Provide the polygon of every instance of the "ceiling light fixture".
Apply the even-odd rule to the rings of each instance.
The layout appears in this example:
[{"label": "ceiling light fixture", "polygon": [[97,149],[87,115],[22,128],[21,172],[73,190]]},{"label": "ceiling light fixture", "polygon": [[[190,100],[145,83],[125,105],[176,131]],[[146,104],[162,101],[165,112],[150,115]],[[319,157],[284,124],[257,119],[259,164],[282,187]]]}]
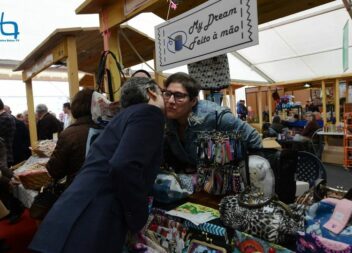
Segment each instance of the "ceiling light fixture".
[{"label": "ceiling light fixture", "polygon": [[311,84],[307,83],[305,83],[304,86],[306,88],[310,88],[311,86]]}]

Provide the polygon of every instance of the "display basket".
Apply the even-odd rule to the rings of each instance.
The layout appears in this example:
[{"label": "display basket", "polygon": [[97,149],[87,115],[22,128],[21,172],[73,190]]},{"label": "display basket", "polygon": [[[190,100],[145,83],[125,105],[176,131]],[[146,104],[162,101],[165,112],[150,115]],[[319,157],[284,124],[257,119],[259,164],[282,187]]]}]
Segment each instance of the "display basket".
[{"label": "display basket", "polygon": [[[47,185],[51,182],[51,178],[44,166],[43,168],[29,170],[24,172],[17,175],[22,184],[23,184],[24,188],[32,190],[40,190],[40,188]],[[41,165],[36,165],[39,166]]]},{"label": "display basket", "polygon": [[30,148],[33,152],[34,153],[40,157],[50,157],[52,154],[55,148],[56,144],[56,142],[52,140],[42,140],[37,143],[35,147],[31,148]]}]

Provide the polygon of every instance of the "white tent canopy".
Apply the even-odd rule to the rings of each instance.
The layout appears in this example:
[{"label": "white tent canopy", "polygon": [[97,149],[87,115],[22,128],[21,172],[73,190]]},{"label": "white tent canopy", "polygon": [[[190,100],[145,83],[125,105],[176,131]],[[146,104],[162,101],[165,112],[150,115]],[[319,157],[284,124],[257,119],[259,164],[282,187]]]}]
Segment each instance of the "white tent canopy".
[{"label": "white tent canopy", "polygon": [[[270,83],[306,79],[313,79],[325,76],[331,76],[343,74],[342,59],[342,48],[343,28],[345,24],[350,18],[341,1],[335,1],[330,3],[270,22],[259,26],[259,45],[240,50],[232,54],[228,54],[229,58],[231,79],[253,82],[266,82]],[[128,24],[154,38],[154,26],[165,21],[151,13],[144,13],[129,21]],[[182,71],[187,72],[187,66],[164,71],[167,73],[173,73],[177,71]],[[136,69],[140,68],[149,69],[144,65],[133,66],[132,69]],[[350,49],[348,58],[352,59],[352,53]],[[352,73],[352,68],[349,68],[346,73]],[[151,25],[145,27],[146,22]],[[152,60],[149,65],[154,66]],[[350,40],[350,48],[352,44],[352,40]]]}]

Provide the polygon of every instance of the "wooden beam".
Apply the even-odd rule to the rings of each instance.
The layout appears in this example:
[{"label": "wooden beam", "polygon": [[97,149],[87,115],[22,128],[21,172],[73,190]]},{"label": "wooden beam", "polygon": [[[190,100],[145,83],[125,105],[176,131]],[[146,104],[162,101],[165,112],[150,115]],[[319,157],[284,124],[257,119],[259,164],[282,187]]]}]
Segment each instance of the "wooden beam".
[{"label": "wooden beam", "polygon": [[322,80],[322,98],[323,111],[322,113],[323,115],[324,127],[327,123],[327,117],[326,100],[326,87],[325,80]]},{"label": "wooden beam", "polygon": [[227,98],[227,93],[228,89],[223,89],[223,106],[228,107],[229,107],[229,104]]},{"label": "wooden beam", "polygon": [[25,81],[29,79],[31,79],[41,72],[49,67],[55,63],[67,57],[67,46],[66,41],[63,41],[57,46],[49,53],[44,56],[40,57],[36,62],[36,64],[28,68],[23,70],[22,78],[24,82]]},{"label": "wooden beam", "polygon": [[269,122],[272,123],[272,117],[273,119],[272,115],[273,117],[272,112],[273,112],[272,107],[272,98],[271,91],[270,87],[268,87],[267,94],[268,108],[269,118]]},{"label": "wooden beam", "polygon": [[338,79],[336,79],[335,84],[335,110],[336,124],[340,123],[340,83],[339,85],[340,80]]},{"label": "wooden beam", "polygon": [[68,55],[67,62],[67,70],[69,86],[69,91],[70,99],[72,102],[72,100],[74,96],[79,90],[79,83],[78,68],[77,51],[76,42],[76,38],[72,36],[68,36],[70,37],[67,37],[67,51]]},{"label": "wooden beam", "polygon": [[[164,78],[162,72],[158,72],[157,69],[156,65],[156,61],[154,61],[154,72],[155,70],[154,75],[155,77],[154,78],[157,84],[162,88],[164,88]],[[155,58],[155,51],[154,49],[153,56],[154,54],[154,60]]]},{"label": "wooden beam", "polygon": [[235,116],[235,112],[234,99],[234,90],[232,86],[230,86],[229,89],[230,106],[230,109]]},{"label": "wooden beam", "polygon": [[34,109],[34,102],[32,85],[32,81],[31,79],[27,79],[25,83],[26,89],[27,104],[28,112],[29,129],[30,135],[30,140],[31,146],[33,149],[36,145],[37,139],[37,134],[36,119]]},{"label": "wooden beam", "polygon": [[263,113],[262,100],[262,94],[261,87],[258,87],[258,110],[259,124],[260,128],[263,124],[263,116],[262,111]]},{"label": "wooden beam", "polygon": [[[119,101],[120,99],[120,94],[121,96],[120,89],[122,84],[121,81],[121,77],[116,65],[112,57],[110,55],[107,59],[107,69],[108,67],[111,73],[112,83],[112,87],[114,94],[113,93],[114,101]],[[110,36],[109,41],[109,50],[115,54],[117,60],[121,63],[123,62],[123,61],[120,50],[120,42],[118,34],[118,29],[113,29]]]}]

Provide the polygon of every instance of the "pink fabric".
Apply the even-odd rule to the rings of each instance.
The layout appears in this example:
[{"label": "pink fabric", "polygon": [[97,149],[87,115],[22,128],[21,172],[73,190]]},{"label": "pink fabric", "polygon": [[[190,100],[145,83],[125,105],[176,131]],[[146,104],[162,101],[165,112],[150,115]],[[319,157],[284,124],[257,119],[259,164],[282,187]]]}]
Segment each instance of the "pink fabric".
[{"label": "pink fabric", "polygon": [[340,200],[336,199],[329,198],[322,200],[325,202],[330,203],[335,205],[335,208],[333,213],[331,217],[328,222],[324,224],[324,227],[334,233],[337,234],[341,233],[345,227],[347,225],[352,214],[352,201],[345,199]]}]

